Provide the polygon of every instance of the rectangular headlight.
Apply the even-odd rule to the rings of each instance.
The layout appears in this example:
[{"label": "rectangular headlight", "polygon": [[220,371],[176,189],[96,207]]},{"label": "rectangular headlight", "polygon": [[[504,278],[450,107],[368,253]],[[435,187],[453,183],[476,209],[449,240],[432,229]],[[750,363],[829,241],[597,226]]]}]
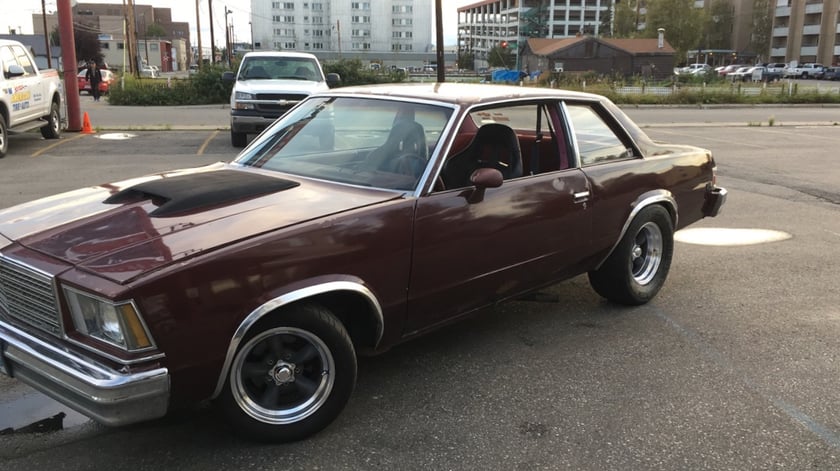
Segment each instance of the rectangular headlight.
[{"label": "rectangular headlight", "polygon": [[244,92],[235,92],[234,99],[234,109],[246,110],[255,109],[254,103],[241,103],[244,101],[253,100],[255,97],[255,95],[250,93]]},{"label": "rectangular headlight", "polygon": [[114,303],[79,291],[65,286],[64,291],[76,330],[89,336],[130,351],[143,350],[153,346],[151,337],[141,320],[138,312],[132,302],[126,302]]}]

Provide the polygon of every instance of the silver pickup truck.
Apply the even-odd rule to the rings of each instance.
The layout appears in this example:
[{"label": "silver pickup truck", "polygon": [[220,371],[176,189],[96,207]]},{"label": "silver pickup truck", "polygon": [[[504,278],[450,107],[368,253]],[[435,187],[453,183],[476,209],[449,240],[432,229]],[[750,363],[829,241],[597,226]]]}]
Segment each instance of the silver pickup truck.
[{"label": "silver pickup truck", "polygon": [[48,139],[58,139],[62,128],[61,112],[64,96],[63,86],[57,71],[53,69],[40,70],[28,49],[20,42],[9,40],[0,40],[0,158],[6,155],[8,148],[8,134],[24,132],[40,128],[42,135]]}]

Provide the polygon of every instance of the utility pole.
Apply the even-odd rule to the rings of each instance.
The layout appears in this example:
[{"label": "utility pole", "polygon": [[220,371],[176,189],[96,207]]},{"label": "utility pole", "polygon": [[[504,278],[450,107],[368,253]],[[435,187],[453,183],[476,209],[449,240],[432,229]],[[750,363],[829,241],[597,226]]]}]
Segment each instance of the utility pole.
[{"label": "utility pole", "polygon": [[203,56],[201,40],[200,12],[199,8],[199,4],[200,0],[196,0],[196,25],[197,33],[198,55],[198,64],[199,68],[203,67]]},{"label": "utility pole", "polygon": [[49,36],[49,32],[47,29],[47,22],[46,15],[45,0],[41,0],[42,6],[42,16],[44,32],[44,35],[46,46],[48,64],[48,68],[52,68],[52,57]]},{"label": "utility pole", "polygon": [[130,67],[130,71],[134,73],[136,77],[139,77],[139,51],[137,51],[136,20],[133,0],[128,0],[128,20],[129,24],[128,31],[128,42],[130,46],[130,56],[131,60]]},{"label": "utility pole", "polygon": [[225,6],[225,27],[226,35],[225,33],[226,50],[228,66],[231,67],[232,65],[231,42],[231,35],[230,28],[233,27],[228,25],[228,15],[234,13]]},{"label": "utility pole", "polygon": [[443,28],[441,0],[435,0],[435,14],[436,34],[437,50],[436,48],[437,70],[437,81],[441,83],[445,81],[445,63],[443,37]]},{"label": "utility pole", "polygon": [[338,49],[339,59],[343,58],[342,57],[341,37],[340,20],[336,20],[337,25],[336,25],[338,40]]},{"label": "utility pole", "polygon": [[215,47],[214,30],[214,26],[212,7],[212,0],[208,0],[209,16],[210,29],[211,49],[211,58],[210,60],[211,64],[215,64]]},{"label": "utility pole", "polygon": [[[73,20],[71,2],[70,0],[57,0],[57,4],[59,27],[60,43],[70,47],[62,47],[62,59],[64,67],[64,86],[65,90],[77,91],[77,60],[74,47],[75,41],[73,26]],[[67,92],[66,97],[68,116],[68,126],[67,130],[75,132],[82,130],[80,101],[78,93],[71,93]]]}]

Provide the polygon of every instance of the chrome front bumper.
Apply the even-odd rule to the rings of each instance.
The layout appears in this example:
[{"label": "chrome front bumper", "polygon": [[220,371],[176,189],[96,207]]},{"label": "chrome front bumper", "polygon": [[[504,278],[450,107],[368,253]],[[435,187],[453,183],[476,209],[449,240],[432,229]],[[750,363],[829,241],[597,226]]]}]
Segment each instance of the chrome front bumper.
[{"label": "chrome front bumper", "polygon": [[0,320],[0,362],[4,365],[5,373],[27,384],[69,407],[106,425],[116,426],[129,424],[161,417],[166,414],[169,402],[170,384],[168,370],[163,368],[129,374],[115,370],[94,360],[50,344]]}]

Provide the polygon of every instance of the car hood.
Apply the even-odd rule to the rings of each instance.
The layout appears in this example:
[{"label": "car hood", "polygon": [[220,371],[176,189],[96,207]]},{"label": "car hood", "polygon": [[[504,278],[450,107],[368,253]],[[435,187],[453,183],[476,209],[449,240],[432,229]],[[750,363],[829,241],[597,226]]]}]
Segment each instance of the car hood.
[{"label": "car hood", "polygon": [[151,271],[256,235],[342,212],[403,197],[391,191],[364,189],[270,173],[224,164],[216,164],[211,166],[150,176],[127,181],[82,189],[0,210],[0,235],[28,248],[119,283],[127,283]]},{"label": "car hood", "polygon": [[275,94],[280,91],[285,94],[304,94],[308,95],[314,93],[329,90],[328,85],[323,81],[296,80],[280,79],[275,80],[265,79],[257,79],[253,80],[237,80],[235,87],[235,91],[255,94],[262,93],[270,93]]}]

